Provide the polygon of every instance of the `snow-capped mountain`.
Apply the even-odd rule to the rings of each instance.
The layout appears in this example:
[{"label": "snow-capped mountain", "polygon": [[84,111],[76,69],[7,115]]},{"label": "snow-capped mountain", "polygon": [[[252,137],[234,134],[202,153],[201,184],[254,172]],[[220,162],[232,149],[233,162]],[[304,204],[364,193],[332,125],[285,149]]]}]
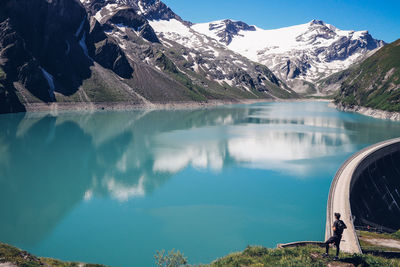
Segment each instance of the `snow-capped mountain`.
[{"label": "snow-capped mountain", "polygon": [[[129,57],[139,57],[147,64],[160,68],[157,64],[155,54],[140,53],[142,45],[138,46],[134,39],[125,37],[129,32],[136,33],[153,43],[157,42],[161,44],[164,55],[176,65],[177,70],[190,77],[194,83],[209,88],[216,87],[211,82],[222,88],[234,88],[256,97],[277,98],[282,98],[292,97],[296,95],[265,66],[258,64],[239,54],[227,48],[216,40],[191,29],[192,23],[183,20],[163,3],[157,0],[81,0],[89,13],[99,22],[109,28],[107,35],[117,40],[120,46]],[[147,20],[138,24],[139,18]],[[152,33],[153,31],[158,35],[154,38]],[[131,21],[136,15],[135,24]],[[134,12],[137,15],[128,14],[121,14]],[[143,29],[147,29],[147,33],[143,34]],[[161,49],[154,44],[154,48]],[[152,36],[149,40],[146,36]]]},{"label": "snow-capped mountain", "polygon": [[185,102],[206,102],[210,100],[236,101],[242,99],[295,98],[299,96],[266,67],[228,49],[217,41],[190,28],[192,24],[183,20],[159,0],[59,0],[55,1],[41,0],[3,0],[0,4],[0,113],[55,108],[73,107],[88,109],[130,105],[151,106],[158,103]]},{"label": "snow-capped mountain", "polygon": [[314,82],[331,74],[345,69],[364,58],[369,52],[383,46],[384,42],[373,38],[367,31],[344,31],[322,21],[314,20],[305,24],[271,30],[266,30],[237,21],[227,20],[216,21],[216,22],[197,24],[191,25],[192,29],[217,40],[228,48],[252,60],[267,66],[281,79],[287,82],[298,91],[306,90],[308,84],[300,81]]},{"label": "snow-capped mountain", "polygon": [[292,88],[300,92],[310,93],[310,87],[315,91],[314,82],[334,72],[342,70],[382,45],[382,41],[375,40],[366,32],[342,31],[321,21],[313,21],[306,24],[275,30],[264,30],[239,21],[226,20],[203,24],[195,24],[185,21],[159,0],[59,0],[55,1],[41,0],[5,0],[0,11],[0,113],[22,111],[28,108],[56,102],[75,103],[85,107],[99,106],[103,103],[126,103],[144,105],[152,105],[156,103],[191,101],[295,98],[299,96]]},{"label": "snow-capped mountain", "polygon": [[[99,21],[110,12],[119,6],[130,6],[147,19],[161,41],[167,46],[181,45],[188,49],[193,49],[192,54],[200,53],[203,59],[210,59],[210,64],[199,66],[208,72],[208,65],[213,64],[224,68],[226,73],[228,69],[236,68],[236,63],[245,61],[243,57],[266,66],[281,80],[286,82],[291,88],[300,93],[316,93],[315,83],[319,80],[339,71],[346,69],[351,65],[362,60],[373,51],[383,46],[385,42],[374,39],[367,31],[344,31],[322,21],[314,20],[308,23],[279,29],[267,30],[252,26],[240,21],[224,20],[207,23],[195,24],[183,20],[162,2],[158,0],[85,0],[91,2],[90,6]],[[218,60],[219,51],[225,51],[225,53],[236,52],[230,54],[236,60],[229,60],[230,65]],[[216,79],[220,84],[223,80],[232,86],[232,77],[224,77],[224,80]],[[198,70],[198,63],[189,54],[188,58],[193,60],[194,69]],[[102,6],[97,2],[103,2]],[[217,75],[211,75],[215,79]],[[236,58],[241,55],[241,59]]]}]

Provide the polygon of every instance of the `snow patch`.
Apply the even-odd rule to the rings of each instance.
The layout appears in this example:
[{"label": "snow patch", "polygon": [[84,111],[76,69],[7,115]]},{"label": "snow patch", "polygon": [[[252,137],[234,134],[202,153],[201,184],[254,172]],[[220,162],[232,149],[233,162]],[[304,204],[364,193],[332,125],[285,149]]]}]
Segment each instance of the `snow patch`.
[{"label": "snow patch", "polygon": [[144,14],[145,12],[145,10],[143,6],[142,1],[139,1],[138,4],[140,10],[140,14]]},{"label": "snow patch", "polygon": [[232,87],[233,85],[233,81],[231,80],[229,80],[226,78],[222,80],[217,80],[218,83],[223,86],[225,85],[225,83]]},{"label": "snow patch", "polygon": [[119,5],[117,4],[107,4],[107,5],[98,11],[94,16],[95,17],[97,21],[101,22],[101,21],[105,16],[109,15],[113,12],[117,11],[121,9],[125,9],[127,7],[119,7]]},{"label": "snow patch", "polygon": [[172,40],[177,43],[184,46],[192,49],[196,49],[197,51],[208,50],[204,47],[210,46],[207,44],[208,40],[204,35],[199,34],[191,29],[191,28],[185,25],[181,22],[175,19],[168,20],[154,20],[149,22],[151,26],[160,37],[161,34],[162,39]]},{"label": "snow patch", "polygon": [[189,55],[192,57],[193,61],[196,57],[196,54],[192,52],[189,52]]},{"label": "snow patch", "polygon": [[126,34],[127,29],[131,29],[136,32],[140,32],[140,31],[142,27],[140,26],[137,28],[136,29],[130,26],[129,26],[122,24],[116,24],[114,25],[118,27],[117,28],[123,32],[125,32]]},{"label": "snow patch", "polygon": [[171,43],[165,40],[162,40],[162,44],[165,46],[172,48],[173,46]]},{"label": "snow patch", "polygon": [[127,48],[125,43],[121,42],[120,41],[119,45],[123,50],[127,50],[125,49]]},{"label": "snow patch", "polygon": [[146,64],[151,64],[150,57],[146,57],[144,60],[144,62],[148,63]]},{"label": "snow patch", "polygon": [[156,32],[161,33],[174,33],[184,37],[190,37],[193,35],[190,31],[190,28],[186,26],[182,23],[179,21],[175,19],[170,19],[169,21],[167,20],[161,20],[155,21],[157,20],[149,21],[149,22],[151,26]]},{"label": "snow patch", "polygon": [[199,65],[195,60],[194,65],[193,67],[195,72],[198,73],[199,71]]},{"label": "snow patch", "polygon": [[102,9],[98,11],[94,16],[97,21],[101,22],[101,21],[103,17],[101,14],[102,10]]},{"label": "snow patch", "polygon": [[[209,23],[201,23],[190,26],[192,30],[216,40],[225,47],[251,60],[265,65],[279,73],[288,60],[299,61],[314,67],[303,73],[303,78],[310,81],[326,76],[334,72],[342,70],[348,67],[359,60],[361,56],[368,52],[366,48],[349,56],[346,56],[344,60],[332,60],[328,49],[334,49],[334,45],[343,42],[343,38],[356,41],[365,44],[365,39],[366,31],[347,31],[338,29],[332,25],[326,23],[313,21],[303,24],[278,29],[266,30],[254,26],[254,31],[241,30],[238,34],[234,36],[232,42],[228,45],[221,40],[220,33],[225,30],[226,24],[223,20]],[[231,58],[235,59],[234,55],[229,55]],[[236,61],[232,63],[239,64],[241,62]],[[213,25],[212,30],[209,29],[211,24]]]}]

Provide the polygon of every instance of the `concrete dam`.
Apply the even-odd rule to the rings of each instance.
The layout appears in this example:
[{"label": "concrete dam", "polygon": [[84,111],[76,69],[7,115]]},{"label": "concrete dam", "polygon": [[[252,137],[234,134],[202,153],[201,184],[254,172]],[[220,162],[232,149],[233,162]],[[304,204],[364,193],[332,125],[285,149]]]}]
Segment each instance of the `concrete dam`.
[{"label": "concrete dam", "polygon": [[400,229],[400,137],[373,145],[358,152],[348,159],[341,167],[336,174],[332,182],[328,198],[325,238],[329,238],[332,234],[332,227],[334,220],[333,215],[336,211],[342,214],[342,219],[347,224],[348,229],[344,231],[341,246],[344,251],[352,253],[362,253],[355,227],[360,226],[370,226],[375,228],[379,228],[387,232],[393,232]]},{"label": "concrete dam", "polygon": [[350,187],[350,202],[353,219],[355,226],[368,226],[376,228],[380,228],[384,231],[389,232],[394,232],[400,229],[400,141],[384,147],[367,156],[359,165],[354,172]]}]

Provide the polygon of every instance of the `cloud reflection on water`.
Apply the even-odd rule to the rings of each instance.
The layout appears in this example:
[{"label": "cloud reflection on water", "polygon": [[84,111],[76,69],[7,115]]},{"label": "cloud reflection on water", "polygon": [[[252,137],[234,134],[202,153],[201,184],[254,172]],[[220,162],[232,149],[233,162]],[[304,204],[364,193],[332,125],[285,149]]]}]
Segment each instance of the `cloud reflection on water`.
[{"label": "cloud reflection on water", "polygon": [[312,158],[327,157],[333,155],[339,151],[344,152],[351,152],[354,148],[346,134],[340,134],[317,132],[302,132],[262,131],[253,131],[245,130],[240,137],[231,138],[228,142],[228,150],[230,155],[234,158],[237,163],[243,163],[248,167],[267,169],[292,173],[302,175],[306,174],[312,166],[301,164],[295,164],[295,161],[314,159]]},{"label": "cloud reflection on water", "polygon": [[[258,115],[253,114],[243,119],[243,123],[226,126],[222,129],[218,127],[193,128],[182,131],[174,131],[160,134],[156,137],[154,157],[155,161],[153,170],[175,173],[189,166],[199,169],[209,169],[219,171],[232,159],[238,164],[251,168],[260,168],[270,170],[305,174],[311,166],[302,164],[295,164],[294,161],[323,157],[328,157],[340,151],[344,153],[353,151],[354,147],[344,127],[343,122],[336,118],[302,118],[267,118],[266,110],[260,110],[264,112],[258,111]],[[254,122],[255,117],[260,120]]]},{"label": "cloud reflection on water", "polygon": [[[87,200],[96,195],[107,195],[120,201],[126,201],[134,197],[141,197],[163,183],[166,179],[190,166],[199,169],[218,171],[231,164],[237,164],[250,168],[258,168],[303,174],[308,172],[309,165],[295,163],[295,161],[334,155],[337,151],[348,152],[354,149],[343,122],[339,118],[327,116],[321,118],[315,109],[295,111],[284,103],[282,108],[277,105],[273,107],[267,106],[242,107],[187,111],[154,111],[90,113],[78,115],[69,113],[55,117],[37,114],[28,114],[18,125],[15,136],[16,140],[25,140],[33,137],[40,140],[43,132],[44,146],[56,145],[58,151],[70,151],[67,143],[53,142],[60,137],[59,128],[74,122],[74,132],[81,130],[82,134],[75,134],[75,138],[79,136],[90,138],[90,143],[84,142],[94,151],[80,155],[73,155],[72,161],[87,161],[91,157],[90,169],[95,171],[90,177],[83,179],[92,185],[82,193],[82,198]],[[52,120],[45,132],[36,126]],[[7,145],[2,145],[1,149],[7,154]],[[91,191],[90,198],[86,193]],[[79,158],[85,154],[87,158]]]},{"label": "cloud reflection on water", "polygon": [[313,171],[313,161],[353,152],[361,145],[376,142],[395,136],[400,130],[400,125],[371,119],[344,114],[339,116],[335,110],[313,103],[297,104],[273,104],[249,106],[239,106],[200,110],[163,111],[104,112],[83,114],[69,113],[54,117],[43,114],[9,115],[0,117],[0,213],[5,215],[0,223],[0,235],[6,241],[34,242],[49,233],[66,214],[82,201],[89,201],[94,198],[110,198],[123,202],[136,198],[143,198],[170,180],[174,175],[188,167],[219,172],[230,166],[239,166],[291,173],[292,177],[304,176]]}]

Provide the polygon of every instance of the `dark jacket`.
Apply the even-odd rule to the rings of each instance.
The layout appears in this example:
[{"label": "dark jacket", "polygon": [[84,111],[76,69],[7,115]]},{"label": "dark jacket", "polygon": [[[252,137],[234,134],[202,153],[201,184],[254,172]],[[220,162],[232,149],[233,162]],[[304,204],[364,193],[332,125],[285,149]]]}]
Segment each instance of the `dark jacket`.
[{"label": "dark jacket", "polygon": [[342,236],[344,229],[347,229],[347,227],[343,221],[341,220],[336,220],[334,223],[334,236]]}]

